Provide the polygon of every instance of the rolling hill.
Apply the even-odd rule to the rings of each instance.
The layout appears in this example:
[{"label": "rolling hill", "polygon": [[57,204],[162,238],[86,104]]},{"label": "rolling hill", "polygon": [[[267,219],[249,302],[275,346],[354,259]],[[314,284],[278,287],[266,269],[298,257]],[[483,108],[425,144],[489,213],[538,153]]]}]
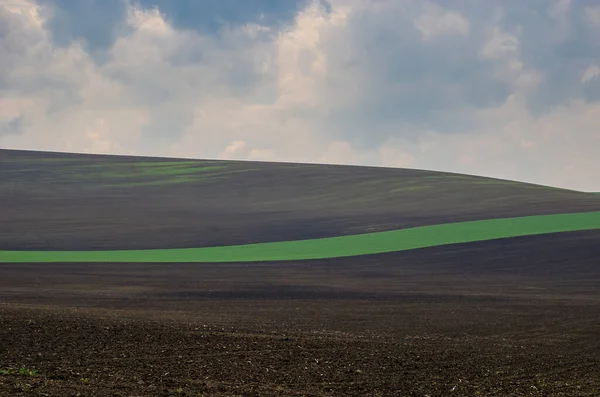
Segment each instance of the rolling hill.
[{"label": "rolling hill", "polygon": [[0,150],[0,342],[11,348],[0,350],[0,395],[144,395],[353,396],[376,395],[597,396],[600,389],[600,265],[600,195],[481,177],[417,170],[345,166],[108,156]]},{"label": "rolling hill", "polygon": [[[564,231],[596,228],[593,212],[600,211],[600,197],[593,194],[481,177],[417,170],[345,166],[206,160],[187,160],[89,155],[1,150],[0,155],[0,189],[5,210],[0,213],[0,251],[136,250],[211,247],[317,239],[389,232],[401,229],[421,230],[422,226],[434,227],[428,234],[440,234],[435,225],[486,220],[498,220],[488,227],[499,237],[509,237],[513,232],[498,233],[501,218],[577,213],[591,213],[578,216],[586,224],[581,227],[570,223]],[[555,220],[551,232],[561,231]],[[523,224],[514,227],[522,231]]]}]

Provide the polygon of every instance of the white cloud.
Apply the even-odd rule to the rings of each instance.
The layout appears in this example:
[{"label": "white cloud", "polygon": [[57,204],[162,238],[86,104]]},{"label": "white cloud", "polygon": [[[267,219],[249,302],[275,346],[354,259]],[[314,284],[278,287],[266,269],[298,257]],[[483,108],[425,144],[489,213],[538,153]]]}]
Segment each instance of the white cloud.
[{"label": "white cloud", "polygon": [[597,65],[590,65],[584,72],[581,79],[582,83],[586,83],[595,79],[596,79],[600,78],[600,67]]},{"label": "white cloud", "polygon": [[220,155],[219,158],[226,159],[230,159],[238,157],[243,152],[245,152],[246,147],[246,143],[245,141],[237,140],[239,141],[235,141],[228,145]]},{"label": "white cloud", "polygon": [[362,153],[355,150],[349,142],[345,141],[333,141],[327,146],[325,150],[317,160],[317,162],[327,164],[353,164],[360,165],[364,163],[366,153]]},{"label": "white cloud", "polygon": [[[99,61],[78,41],[59,47],[44,22],[53,11],[26,0],[0,0],[0,147],[66,151],[162,155],[187,157],[361,164],[434,169],[487,175],[583,189],[600,190],[596,169],[600,169],[598,127],[600,112],[598,102],[570,100],[542,115],[532,112],[529,100],[548,75],[521,50],[525,32],[517,28],[500,27],[502,18],[490,30],[465,13],[424,2],[388,0],[373,2],[334,0],[329,9],[313,1],[284,28],[251,24],[226,28],[213,35],[178,28],[158,10],[129,5],[124,28]],[[599,77],[597,65],[584,70],[579,66],[576,78],[586,84]],[[575,3],[558,2],[554,18],[565,18]],[[506,97],[479,104],[479,98],[487,98],[488,90],[507,91]],[[452,46],[441,38],[452,35]]]},{"label": "white cloud", "polygon": [[403,147],[410,146],[405,143],[401,142],[396,142],[392,141],[382,146],[379,150],[379,154],[381,159],[380,163],[386,166],[392,167],[407,168],[413,168],[415,165],[416,159],[414,155],[404,150]]},{"label": "white cloud", "polygon": [[438,36],[456,34],[465,36],[469,34],[470,26],[468,19],[461,14],[455,11],[448,10],[436,5],[431,4],[426,6],[423,14],[416,19],[414,23],[414,27],[420,31],[424,40],[428,40]]},{"label": "white cloud", "polygon": [[[328,12],[319,1],[313,1],[303,10],[299,12],[291,25],[279,33],[274,43],[275,60],[274,69],[277,86],[277,100],[274,107],[281,109],[310,110],[313,115],[322,115],[350,99],[354,95],[359,95],[356,88],[360,86],[360,81],[353,81],[349,84],[348,75],[338,68],[339,57],[352,57],[355,50],[353,43],[343,42],[349,31],[348,20],[351,16],[351,8],[340,2]],[[339,92],[331,93],[332,84],[346,91],[344,95],[339,95]]]},{"label": "white cloud", "polygon": [[515,36],[504,32],[498,27],[494,27],[490,38],[481,50],[480,54],[483,58],[490,59],[499,59],[513,56],[518,51],[520,43],[519,39]]},{"label": "white cloud", "polygon": [[18,15],[22,22],[23,28],[34,29],[40,29],[44,21],[42,14],[42,8],[34,2],[29,0],[1,0],[0,5],[4,11],[16,15]]},{"label": "white cloud", "polygon": [[600,114],[600,103],[592,105],[577,101],[564,105],[552,113],[536,117],[528,109],[523,100],[517,97],[510,97],[503,106],[480,112],[479,116],[486,127],[455,136],[433,132],[424,135],[419,149],[410,148],[418,160],[417,166],[424,167],[423,158],[433,169],[446,170],[451,169],[457,172],[493,176],[501,178],[534,182],[557,186],[595,190],[600,184],[597,173],[589,171],[600,167],[600,159],[597,154],[600,143],[600,135],[597,131]]},{"label": "white cloud", "polygon": [[527,68],[521,57],[520,50],[520,41],[517,36],[503,31],[499,27],[494,27],[487,41],[480,50],[479,55],[481,58],[495,62],[495,66],[493,70],[494,76],[499,80],[511,85],[513,89],[513,95],[526,95],[534,91],[538,86],[542,79],[540,72],[531,68]]},{"label": "white cloud", "polygon": [[127,22],[132,28],[146,32],[149,36],[153,37],[167,36],[173,33],[173,29],[165,20],[157,7],[149,10],[136,7],[130,7],[128,11]]}]

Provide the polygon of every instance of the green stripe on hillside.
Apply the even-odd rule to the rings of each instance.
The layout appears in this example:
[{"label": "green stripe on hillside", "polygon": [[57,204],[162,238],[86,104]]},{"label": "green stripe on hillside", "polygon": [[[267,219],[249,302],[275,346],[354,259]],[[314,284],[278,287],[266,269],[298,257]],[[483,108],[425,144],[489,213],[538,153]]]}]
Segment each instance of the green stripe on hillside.
[{"label": "green stripe on hillside", "polygon": [[586,213],[562,214],[497,219],[435,225],[384,232],[317,239],[230,246],[177,249],[97,251],[0,251],[0,262],[8,263],[25,262],[203,262],[236,262],[281,261],[343,257],[392,252],[443,245],[540,234],[600,229],[600,211]]}]

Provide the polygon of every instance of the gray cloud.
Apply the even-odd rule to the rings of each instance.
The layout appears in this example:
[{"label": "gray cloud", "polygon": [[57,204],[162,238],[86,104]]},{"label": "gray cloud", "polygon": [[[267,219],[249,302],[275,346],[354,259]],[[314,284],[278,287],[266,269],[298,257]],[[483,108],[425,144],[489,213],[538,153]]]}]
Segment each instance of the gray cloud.
[{"label": "gray cloud", "polygon": [[[593,86],[581,84],[581,72],[591,64],[600,62],[600,43],[597,39],[599,31],[585,23],[585,2],[563,3],[562,7],[547,1],[528,2],[509,2],[501,9],[491,9],[486,2],[452,2],[470,24],[470,33],[450,35],[424,42],[412,22],[430,10],[423,2],[413,3],[390,2],[385,14],[362,10],[350,21],[353,43],[363,63],[363,75],[370,73],[368,101],[358,103],[352,110],[352,118],[344,121],[344,133],[352,130],[363,145],[377,145],[400,131],[410,138],[410,129],[435,129],[441,132],[459,132],[474,127],[470,117],[464,118],[464,108],[486,108],[501,105],[515,90],[515,85],[529,70],[531,75],[538,74],[540,79],[534,90],[520,93],[528,98],[527,107],[540,116],[573,99],[584,98],[590,101],[598,99],[598,94]],[[494,35],[491,25],[503,36],[496,45],[508,45],[501,40],[514,39],[514,51],[507,50],[493,59],[482,59],[481,51]],[[500,69],[509,67],[509,63],[517,63],[514,71]],[[450,3],[439,1],[439,6],[446,6]],[[407,128],[392,128],[405,124]]]},{"label": "gray cloud", "polygon": [[89,2],[68,8],[61,3],[26,0],[0,0],[0,146],[17,148],[198,157],[327,162],[418,167],[479,174],[600,191],[595,170],[600,167],[598,125],[600,117],[600,71],[597,37],[600,27],[588,9],[592,3],[560,1],[502,2],[491,10],[488,3],[463,0],[452,2],[334,0],[303,4],[297,9],[288,4],[261,20],[255,8],[245,17],[238,13],[227,23],[196,29],[171,6],[148,7],[144,4],[116,3],[91,24],[71,20],[99,4]]},{"label": "gray cloud", "polygon": [[17,117],[9,120],[1,121],[0,122],[0,136],[5,135],[18,133],[21,130],[23,122],[23,118],[21,117]]}]

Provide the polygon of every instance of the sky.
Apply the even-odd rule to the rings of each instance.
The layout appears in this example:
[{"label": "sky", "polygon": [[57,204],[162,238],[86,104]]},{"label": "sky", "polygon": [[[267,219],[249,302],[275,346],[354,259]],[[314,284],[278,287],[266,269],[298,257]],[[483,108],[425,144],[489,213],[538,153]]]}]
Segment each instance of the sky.
[{"label": "sky", "polygon": [[0,148],[198,158],[350,164],[430,169],[496,177],[587,191],[600,191],[600,3],[596,0],[452,0],[44,0],[0,0]]}]

